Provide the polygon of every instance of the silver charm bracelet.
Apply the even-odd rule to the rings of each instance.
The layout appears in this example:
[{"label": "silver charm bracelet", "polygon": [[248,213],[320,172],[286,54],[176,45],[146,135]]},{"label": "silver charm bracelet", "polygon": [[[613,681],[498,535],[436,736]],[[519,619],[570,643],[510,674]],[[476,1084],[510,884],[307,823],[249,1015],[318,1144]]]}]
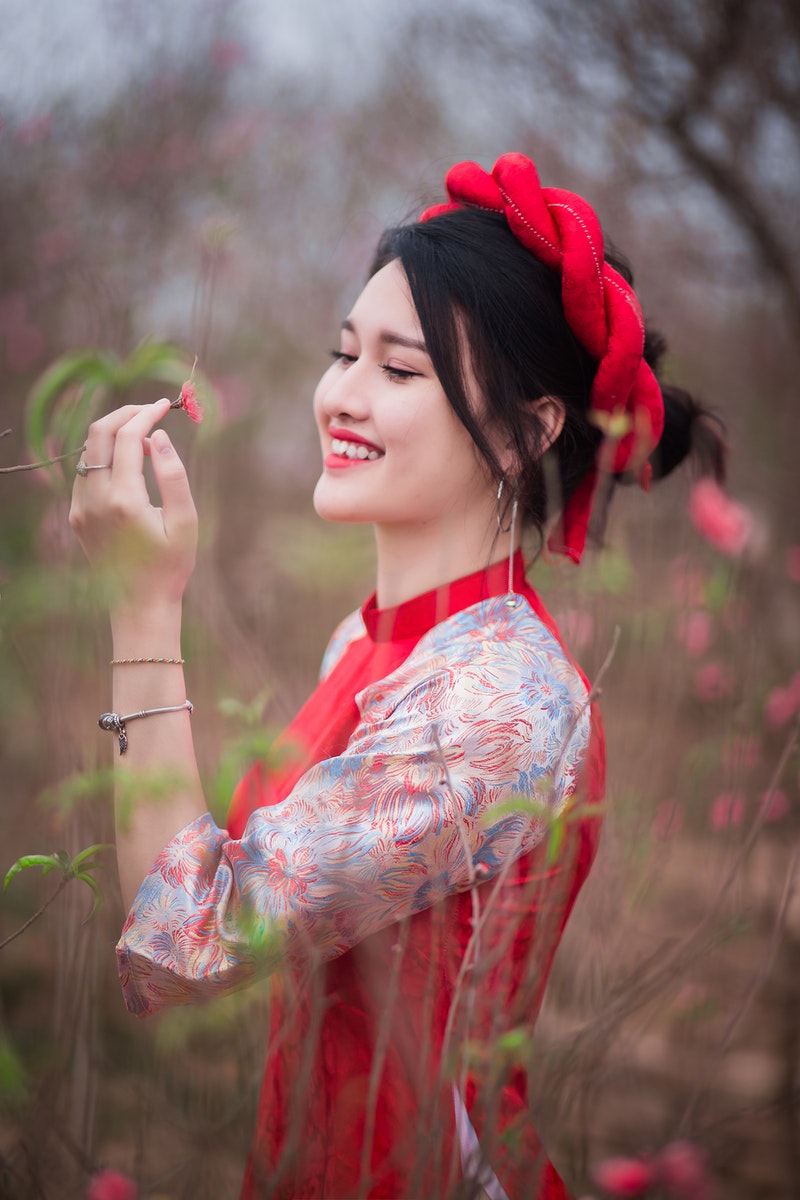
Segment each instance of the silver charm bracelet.
[{"label": "silver charm bracelet", "polygon": [[101,729],[115,733],[119,740],[120,756],[126,752],[128,745],[126,726],[128,722],[141,718],[173,712],[187,711],[191,714],[193,710],[193,704],[187,699],[182,704],[143,710],[122,716],[113,712],[108,712],[101,715],[98,722]]}]

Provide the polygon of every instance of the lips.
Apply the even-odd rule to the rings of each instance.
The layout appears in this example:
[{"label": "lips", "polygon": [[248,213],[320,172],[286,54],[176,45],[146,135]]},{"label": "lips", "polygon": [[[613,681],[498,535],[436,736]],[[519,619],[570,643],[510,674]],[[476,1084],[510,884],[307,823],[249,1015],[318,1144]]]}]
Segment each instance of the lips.
[{"label": "lips", "polygon": [[330,427],[328,431],[331,438],[331,451],[326,457],[325,462],[326,466],[346,466],[352,463],[367,462],[373,462],[383,457],[384,452],[378,447],[360,435],[345,429]]}]

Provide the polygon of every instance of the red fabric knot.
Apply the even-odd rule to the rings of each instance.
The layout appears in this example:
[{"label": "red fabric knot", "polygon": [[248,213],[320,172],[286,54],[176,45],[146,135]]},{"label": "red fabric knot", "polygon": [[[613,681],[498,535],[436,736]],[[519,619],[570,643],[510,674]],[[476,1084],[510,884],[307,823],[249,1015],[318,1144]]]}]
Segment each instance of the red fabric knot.
[{"label": "red fabric knot", "polygon": [[574,334],[598,364],[590,399],[590,409],[605,437],[595,467],[566,504],[558,529],[549,538],[550,548],[581,561],[599,471],[632,471],[646,488],[649,483],[648,458],[660,440],[664,421],[663,399],[660,386],[643,358],[644,322],[637,295],[621,275],[605,262],[602,231],[594,209],[581,197],[564,189],[542,188],[534,163],[523,154],[511,153],[499,157],[490,175],[474,162],[459,162],[447,173],[446,186],[451,203],[426,209],[419,218],[423,221],[463,207],[477,207],[504,214],[515,237],[540,260],[560,274],[565,317]]}]

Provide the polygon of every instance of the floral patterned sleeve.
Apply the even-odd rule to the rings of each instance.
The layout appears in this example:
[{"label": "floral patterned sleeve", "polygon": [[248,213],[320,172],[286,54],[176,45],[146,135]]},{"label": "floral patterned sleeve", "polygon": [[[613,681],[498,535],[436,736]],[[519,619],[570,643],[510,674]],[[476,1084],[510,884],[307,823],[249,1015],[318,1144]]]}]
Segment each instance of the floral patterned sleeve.
[{"label": "floral patterned sleeve", "polygon": [[590,721],[585,686],[555,640],[527,605],[511,611],[499,600],[490,600],[455,615],[428,632],[400,669],[358,695],[362,716],[343,755],[318,763],[301,778],[285,802],[253,812],[240,840],[232,840],[206,814],[184,829],[164,848],[137,894],[117,949],[124,992],[129,1009],[141,1015],[167,1005],[209,998],[232,990],[285,962],[300,962],[311,948],[324,958],[336,957],[376,930],[469,886],[471,872],[465,848],[485,879],[494,875],[508,858],[527,853],[543,834],[543,824],[524,811],[485,818],[494,804],[520,797],[539,800],[559,810],[575,789],[587,747]]}]

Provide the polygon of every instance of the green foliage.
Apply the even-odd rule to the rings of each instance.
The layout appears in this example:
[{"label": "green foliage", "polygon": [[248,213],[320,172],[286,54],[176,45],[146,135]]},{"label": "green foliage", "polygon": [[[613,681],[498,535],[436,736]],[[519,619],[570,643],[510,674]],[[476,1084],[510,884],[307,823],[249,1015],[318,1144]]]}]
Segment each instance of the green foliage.
[{"label": "green foliage", "polygon": [[81,880],[89,887],[93,895],[93,905],[85,921],[90,920],[103,904],[103,894],[92,873],[100,865],[95,860],[99,853],[112,847],[106,844],[93,844],[71,858],[66,851],[61,850],[48,855],[42,854],[33,854],[20,857],[9,869],[5,877],[3,889],[4,893],[13,879],[23,870],[40,866],[43,876],[54,870],[61,872],[64,883],[73,879]]}]

